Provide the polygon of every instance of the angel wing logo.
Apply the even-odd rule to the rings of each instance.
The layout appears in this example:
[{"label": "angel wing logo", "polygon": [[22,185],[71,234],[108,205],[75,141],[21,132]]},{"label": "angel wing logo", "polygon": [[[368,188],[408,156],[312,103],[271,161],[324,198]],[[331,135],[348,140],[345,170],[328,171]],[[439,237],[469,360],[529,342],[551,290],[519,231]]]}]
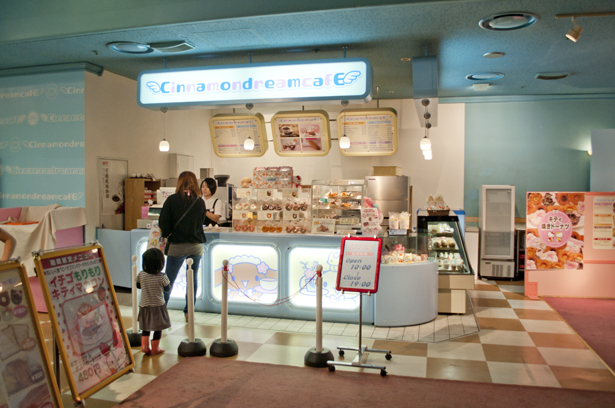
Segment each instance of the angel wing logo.
[{"label": "angel wing logo", "polygon": [[157,82],[151,81],[150,81],[146,83],[146,85],[152,92],[156,94],[161,92],[160,86]]},{"label": "angel wing logo", "polygon": [[349,85],[356,81],[361,75],[361,72],[359,71],[354,70],[347,73],[343,78],[343,82],[345,85]]}]

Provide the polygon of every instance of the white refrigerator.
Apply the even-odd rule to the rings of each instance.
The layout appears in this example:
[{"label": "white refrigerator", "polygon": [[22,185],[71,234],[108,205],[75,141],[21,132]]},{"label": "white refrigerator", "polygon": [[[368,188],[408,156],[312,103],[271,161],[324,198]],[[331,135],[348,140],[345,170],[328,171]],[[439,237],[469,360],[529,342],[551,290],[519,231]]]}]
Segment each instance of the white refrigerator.
[{"label": "white refrigerator", "polygon": [[482,185],[480,193],[479,202],[480,260],[479,275],[485,277],[515,278],[515,258],[514,245],[515,223],[515,185]]}]

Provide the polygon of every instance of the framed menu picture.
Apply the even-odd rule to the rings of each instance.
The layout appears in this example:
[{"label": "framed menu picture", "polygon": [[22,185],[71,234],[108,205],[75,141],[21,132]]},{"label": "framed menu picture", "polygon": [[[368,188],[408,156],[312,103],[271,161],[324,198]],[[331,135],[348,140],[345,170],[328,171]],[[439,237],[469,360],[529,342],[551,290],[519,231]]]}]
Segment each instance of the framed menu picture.
[{"label": "framed menu picture", "polygon": [[[268,148],[267,138],[265,124],[265,120],[262,114],[256,113],[249,115],[228,113],[230,114],[218,114],[212,117],[209,122],[210,130],[214,151],[217,156],[226,158],[233,157],[260,157],[264,155]],[[251,151],[245,148],[245,141],[250,138],[254,143],[254,147]]]},{"label": "framed menu picture", "polygon": [[344,110],[338,115],[337,119],[338,139],[347,136],[350,140],[350,147],[346,149],[340,149],[341,153],[346,156],[380,156],[393,155],[397,152],[398,144],[397,112],[391,108],[376,108],[374,109],[362,109]]},{"label": "framed menu picture", "polygon": [[329,117],[326,111],[318,110],[312,111],[288,111],[276,113],[271,119],[271,124],[274,143],[274,149],[279,156],[324,156],[329,153],[331,141],[330,132]]},{"label": "framed menu picture", "polygon": [[52,324],[56,335],[56,339],[74,401],[81,401],[128,372],[134,367],[134,360],[119,309],[102,246],[98,244],[50,252],[35,256],[35,263]]},{"label": "framed menu picture", "polygon": [[5,408],[38,407],[53,408],[62,406],[57,383],[52,371],[50,361],[25,267],[21,262],[15,261],[0,264],[0,373],[2,380],[0,384],[0,407]]}]

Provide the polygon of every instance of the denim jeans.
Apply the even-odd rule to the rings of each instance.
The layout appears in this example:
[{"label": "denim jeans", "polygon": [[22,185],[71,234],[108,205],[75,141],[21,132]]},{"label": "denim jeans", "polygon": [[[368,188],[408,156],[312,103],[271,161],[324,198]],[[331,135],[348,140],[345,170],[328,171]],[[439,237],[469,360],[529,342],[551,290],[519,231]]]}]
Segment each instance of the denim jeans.
[{"label": "denim jeans", "polygon": [[[193,269],[194,285],[194,293],[193,293],[195,304],[196,302],[196,295],[198,286],[197,281],[198,270],[200,262],[202,255],[190,255],[186,256],[177,257],[171,256],[167,256],[165,273],[170,281],[172,292],[173,284],[177,277],[179,270],[186,259],[189,258],[193,260],[192,271]],[[170,298],[171,292],[168,293],[164,292],[165,305],[167,305]],[[186,304],[184,308],[184,313],[187,313],[187,290],[186,292]]]}]

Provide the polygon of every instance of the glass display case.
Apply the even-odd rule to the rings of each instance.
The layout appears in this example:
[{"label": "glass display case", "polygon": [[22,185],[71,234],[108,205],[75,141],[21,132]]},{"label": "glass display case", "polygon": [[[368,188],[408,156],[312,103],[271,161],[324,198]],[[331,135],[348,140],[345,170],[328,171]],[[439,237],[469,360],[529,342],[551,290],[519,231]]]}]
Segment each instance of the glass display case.
[{"label": "glass display case", "polygon": [[304,234],[309,232],[309,224],[311,216],[310,199],[310,189],[294,188],[233,188],[233,210],[232,217],[233,231],[238,232],[269,233],[293,233]]},{"label": "glass display case", "polygon": [[426,211],[419,211],[417,219],[417,225],[419,233],[424,233],[428,234],[428,247],[429,257],[438,261],[438,269],[440,274],[469,274],[473,275],[473,271],[468,259],[468,255],[461,232],[458,216],[451,211],[449,215],[430,216]]},{"label": "glass display case", "polygon": [[381,265],[392,265],[410,263],[416,263],[426,261],[431,259],[435,260],[434,256],[430,256],[429,245],[430,235],[425,233],[419,234],[415,233],[400,235],[389,235],[382,238],[383,243],[382,248]]},{"label": "glass display case", "polygon": [[317,234],[355,234],[360,233],[362,225],[361,222],[361,210],[365,193],[365,180],[316,180],[312,182],[312,216],[310,232]]},{"label": "glass display case", "polygon": [[465,291],[474,288],[474,273],[469,262],[468,254],[462,234],[458,217],[453,211],[449,211],[449,215],[431,215],[426,211],[420,210],[417,215],[417,228],[419,233],[427,233],[429,257],[437,261],[439,278],[438,283],[438,313],[457,313],[462,314],[466,313],[466,306],[467,296]]}]

